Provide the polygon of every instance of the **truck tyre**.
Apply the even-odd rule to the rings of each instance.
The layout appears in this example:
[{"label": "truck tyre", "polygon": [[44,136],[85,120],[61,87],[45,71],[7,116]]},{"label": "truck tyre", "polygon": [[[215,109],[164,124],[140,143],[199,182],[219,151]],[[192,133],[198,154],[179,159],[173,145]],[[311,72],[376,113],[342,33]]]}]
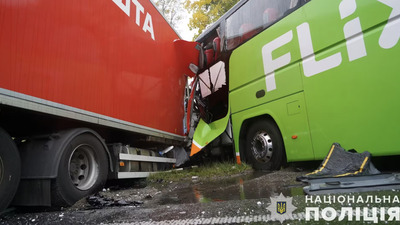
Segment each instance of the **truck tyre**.
[{"label": "truck tyre", "polygon": [[88,133],[84,133],[72,139],[63,152],[58,169],[58,175],[52,184],[52,206],[70,206],[79,200],[85,197],[95,193],[103,187],[107,179],[108,173],[108,162],[106,152],[101,142],[94,136]]},{"label": "truck tyre", "polygon": [[247,131],[246,140],[246,150],[245,152],[247,161],[252,165],[253,169],[258,170],[275,170],[279,169],[282,165],[284,160],[284,156],[285,152],[281,134],[278,128],[275,123],[270,120],[259,120],[251,125]]},{"label": "truck tyre", "polygon": [[18,150],[13,140],[4,130],[0,128],[0,212],[7,208],[10,203],[15,195],[17,190],[20,179],[21,168],[21,164]]}]

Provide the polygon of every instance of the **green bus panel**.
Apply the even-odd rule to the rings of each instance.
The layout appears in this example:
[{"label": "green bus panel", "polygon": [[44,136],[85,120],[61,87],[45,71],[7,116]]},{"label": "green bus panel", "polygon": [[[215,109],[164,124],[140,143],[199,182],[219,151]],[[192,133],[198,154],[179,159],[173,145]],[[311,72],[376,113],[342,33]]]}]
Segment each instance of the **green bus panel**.
[{"label": "green bus panel", "polygon": [[[239,112],[258,105],[274,100],[284,97],[293,93],[298,92],[303,90],[302,80],[300,74],[300,68],[298,64],[294,64],[281,70],[276,73],[276,81],[277,83],[285,85],[285,87],[273,92],[267,92],[266,85],[265,76],[257,80],[230,92],[231,106],[231,112]],[[257,92],[261,91],[266,95],[262,97],[257,97]]]},{"label": "green bus panel", "polygon": [[[303,7],[310,29],[317,60],[321,60],[334,54],[341,53],[342,61],[340,65],[334,68],[310,77],[303,76],[304,90],[308,113],[309,122],[316,160],[326,156],[330,143],[337,142],[347,149],[355,149],[360,152],[369,150],[374,156],[383,155],[394,155],[400,153],[400,147],[397,142],[400,131],[400,102],[398,98],[400,94],[400,66],[399,61],[400,43],[390,49],[385,49],[380,46],[379,40],[392,10],[386,5],[374,0],[357,0],[357,10],[351,15],[341,20],[338,8],[341,1],[325,1],[319,0]],[[364,37],[366,55],[351,61],[344,36],[344,26],[358,17],[362,28],[362,37],[359,33],[352,39]],[[320,11],[327,12],[322,15],[315,13]],[[339,14],[335,16],[331,12],[335,11]]]},{"label": "green bus panel", "polygon": [[[400,7],[398,3],[391,5],[375,0],[313,0],[233,51],[230,61],[230,101],[236,150],[238,151],[240,130],[244,121],[262,115],[268,115],[276,121],[284,140],[288,161],[319,159],[325,157],[332,143],[337,142],[347,149],[355,149],[359,151],[369,151],[375,156],[400,154],[400,147],[397,142],[400,131],[400,60],[399,28],[400,20]],[[289,56],[289,61],[274,69],[275,80],[273,88],[268,89],[268,78],[271,73],[266,74],[264,48],[279,39],[281,46],[272,50],[270,61]],[[264,90],[265,95],[260,97],[260,90]],[[292,135],[297,135],[298,139],[292,139]]]},{"label": "green bus panel", "polygon": [[[287,159],[288,161],[309,160],[314,160],[314,155],[311,142],[307,120],[307,111],[304,100],[304,92],[300,92],[265,104],[263,104],[238,113],[232,114],[232,125],[236,151],[239,152],[239,137],[241,128],[241,124],[245,121],[252,118],[265,115],[271,116],[277,124],[282,134],[287,134],[282,137],[285,144]],[[292,136],[297,136],[297,138],[293,140]]]}]

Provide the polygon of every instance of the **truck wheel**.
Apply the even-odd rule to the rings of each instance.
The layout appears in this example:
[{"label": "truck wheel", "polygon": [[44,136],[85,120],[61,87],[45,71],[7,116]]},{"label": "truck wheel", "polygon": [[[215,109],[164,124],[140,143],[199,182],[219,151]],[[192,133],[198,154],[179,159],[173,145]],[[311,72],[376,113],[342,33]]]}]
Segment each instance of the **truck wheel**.
[{"label": "truck wheel", "polygon": [[57,206],[71,206],[77,201],[98,191],[104,186],[108,175],[108,165],[107,156],[104,148],[100,141],[91,134],[85,133],[74,138],[67,146],[62,155],[58,171],[58,176],[54,181],[52,187],[52,205]]},{"label": "truck wheel", "polygon": [[14,196],[17,190],[20,179],[21,168],[20,167],[21,164],[18,150],[14,142],[8,134],[4,130],[0,128],[0,212],[7,208]]},{"label": "truck wheel", "polygon": [[283,163],[284,159],[284,147],[281,134],[275,123],[269,120],[261,120],[252,124],[247,131],[246,142],[246,157],[248,162],[252,165],[253,169],[258,170],[276,170],[280,168]]}]

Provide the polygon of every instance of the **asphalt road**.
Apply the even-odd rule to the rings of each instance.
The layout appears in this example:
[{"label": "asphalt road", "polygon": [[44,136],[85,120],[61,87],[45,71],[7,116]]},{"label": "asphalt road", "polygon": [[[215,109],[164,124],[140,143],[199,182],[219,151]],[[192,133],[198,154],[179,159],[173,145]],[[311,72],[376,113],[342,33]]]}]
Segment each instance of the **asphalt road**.
[{"label": "asphalt road", "polygon": [[270,173],[264,172],[250,172],[232,177],[226,177],[201,181],[194,179],[182,182],[165,182],[150,184],[144,187],[125,188],[121,189],[113,187],[106,189],[99,193],[101,197],[91,197],[99,206],[90,205],[86,199],[82,200],[70,208],[53,211],[46,208],[21,208],[12,210],[1,217],[0,224],[122,224],[210,224],[243,223],[247,221],[265,222],[270,220],[267,208],[271,201],[270,197],[277,196],[281,193],[286,196],[303,196],[302,184],[295,181],[296,177],[305,173],[303,172],[296,172],[296,168],[291,167],[284,170]]},{"label": "asphalt road", "polygon": [[[326,224],[325,221],[314,222],[305,220],[305,198],[303,190],[304,184],[296,181],[296,177],[312,171],[312,169],[290,164],[288,168],[273,172],[250,172],[231,177],[225,177],[207,180],[194,179],[180,182],[163,182],[150,184],[146,186],[140,185],[132,188],[120,188],[113,186],[100,192],[98,196],[82,200],[70,208],[53,211],[47,208],[24,208],[12,209],[7,213],[0,216],[0,224],[142,224],[282,224],[270,210],[281,194],[288,200],[287,210],[292,206],[296,207],[289,213],[293,216],[283,218],[284,224]],[[398,195],[398,190],[390,190],[394,195]]]}]

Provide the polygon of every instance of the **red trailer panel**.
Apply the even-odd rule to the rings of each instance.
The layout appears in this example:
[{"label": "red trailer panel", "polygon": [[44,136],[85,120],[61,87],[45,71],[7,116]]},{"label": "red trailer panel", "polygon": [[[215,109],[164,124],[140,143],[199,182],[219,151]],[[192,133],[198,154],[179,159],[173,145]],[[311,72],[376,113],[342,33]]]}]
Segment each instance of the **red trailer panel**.
[{"label": "red trailer panel", "polygon": [[101,119],[122,121],[129,125],[136,125],[173,135],[183,135],[182,121],[184,112],[182,102],[186,80],[188,58],[182,59],[178,46],[174,41],[178,36],[150,1],[140,0],[127,1],[123,0],[100,0],[96,1],[64,0],[55,1],[37,0],[0,0],[0,82],[1,94],[31,99],[38,103],[52,107],[63,108]]}]

